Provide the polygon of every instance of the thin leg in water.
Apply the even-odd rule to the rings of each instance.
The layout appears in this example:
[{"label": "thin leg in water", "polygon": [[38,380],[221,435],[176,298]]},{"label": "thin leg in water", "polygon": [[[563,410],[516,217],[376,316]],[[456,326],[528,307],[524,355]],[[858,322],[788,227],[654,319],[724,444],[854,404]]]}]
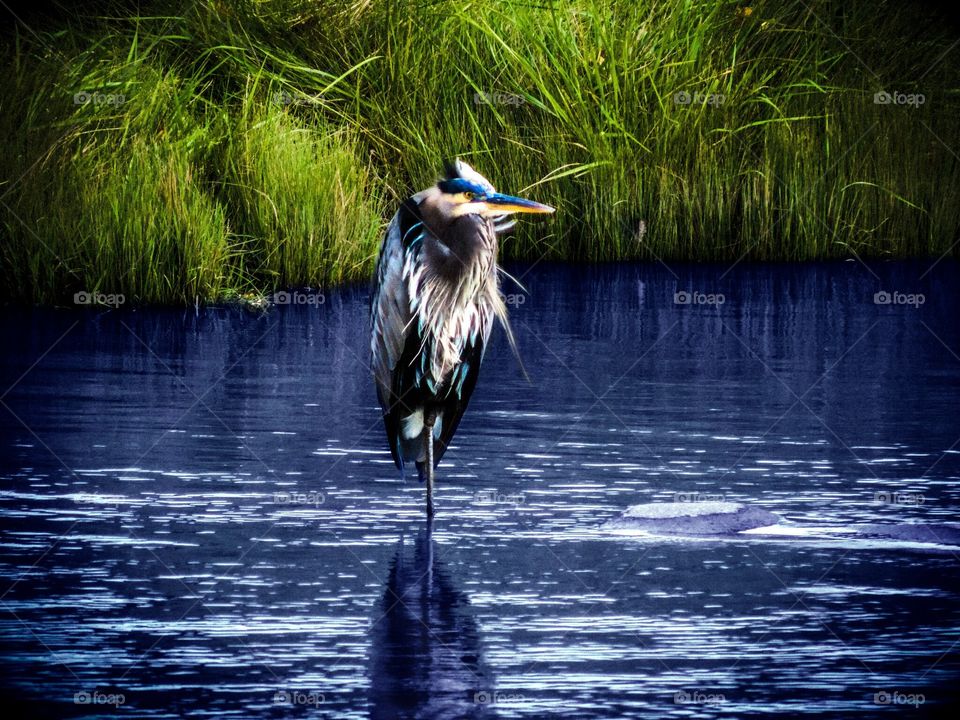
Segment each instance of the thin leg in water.
[{"label": "thin leg in water", "polygon": [[434,432],[434,426],[437,414],[433,411],[427,411],[425,414],[425,420],[426,464],[426,509],[428,518],[434,517],[433,494],[434,472],[434,454],[433,450]]}]

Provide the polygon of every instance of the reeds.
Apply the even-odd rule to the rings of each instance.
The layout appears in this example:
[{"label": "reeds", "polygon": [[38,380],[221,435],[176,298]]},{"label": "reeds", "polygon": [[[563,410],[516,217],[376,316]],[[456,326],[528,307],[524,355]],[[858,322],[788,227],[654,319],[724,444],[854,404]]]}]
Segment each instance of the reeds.
[{"label": "reeds", "polygon": [[444,157],[460,154],[507,192],[525,193],[560,209],[548,222],[524,223],[503,248],[506,256],[598,261],[626,259],[707,260],[936,256],[949,252],[960,235],[960,131],[957,53],[948,26],[908,4],[821,1],[737,3],[591,0],[486,3],[371,0],[353,3],[268,0],[230,3],[210,0],[198,3],[159,2],[137,19],[107,4],[97,16],[66,18],[9,38],[5,52],[11,69],[0,79],[3,141],[0,267],[7,295],[20,300],[56,303],[80,289],[122,293],[141,302],[190,302],[285,286],[316,285],[362,278],[370,272],[382,226],[398,200],[433,181]]}]

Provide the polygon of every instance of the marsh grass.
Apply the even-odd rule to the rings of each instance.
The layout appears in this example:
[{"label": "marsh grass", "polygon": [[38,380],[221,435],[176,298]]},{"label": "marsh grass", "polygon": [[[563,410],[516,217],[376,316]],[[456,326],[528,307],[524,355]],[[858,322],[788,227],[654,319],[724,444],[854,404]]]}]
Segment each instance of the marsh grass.
[{"label": "marsh grass", "polygon": [[[224,153],[222,197],[235,222],[247,235],[244,250],[249,271],[273,287],[326,284],[366,276],[379,239],[379,192],[365,166],[358,162],[350,130],[328,131],[322,118],[306,127],[266,102],[250,100],[256,95],[248,94],[241,120],[236,123]],[[271,102],[281,104],[290,98],[279,90],[271,94]]]},{"label": "marsh grass", "polygon": [[[936,256],[949,252],[960,234],[960,179],[957,53],[949,25],[910,4],[829,2],[684,2],[589,0],[535,3],[242,1],[156,2],[135,19],[108,3],[96,14],[47,22],[36,37],[24,32],[10,36],[5,50],[11,70],[0,79],[0,135],[9,151],[0,157],[4,292],[19,300],[57,302],[79,289],[121,292],[138,301],[187,302],[293,285],[318,285],[364,278],[371,270],[382,226],[398,200],[432,182],[443,158],[460,154],[503,189],[556,205],[560,211],[548,221],[523,223],[503,248],[507,256],[601,261],[622,259],[707,260]],[[877,92],[923,95],[923,104],[877,104]],[[124,96],[123,102],[72,102],[77,92]]]}]

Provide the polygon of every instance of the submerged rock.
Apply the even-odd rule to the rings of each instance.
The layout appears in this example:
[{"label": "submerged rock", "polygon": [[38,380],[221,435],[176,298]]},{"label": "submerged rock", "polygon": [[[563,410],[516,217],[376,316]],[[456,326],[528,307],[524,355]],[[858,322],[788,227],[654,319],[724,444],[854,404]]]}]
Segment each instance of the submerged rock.
[{"label": "submerged rock", "polygon": [[781,520],[780,516],[758,507],[723,501],[701,502],[672,502],[641,504],[628,508],[621,517],[610,520],[603,526],[608,529],[640,530],[660,534],[691,535],[724,535],[777,524]]},{"label": "submerged rock", "polygon": [[921,523],[902,523],[890,524],[876,523],[863,526],[858,529],[858,535],[884,539],[890,539],[910,542],[931,543],[950,545],[960,545],[960,524],[944,523],[937,524]]}]

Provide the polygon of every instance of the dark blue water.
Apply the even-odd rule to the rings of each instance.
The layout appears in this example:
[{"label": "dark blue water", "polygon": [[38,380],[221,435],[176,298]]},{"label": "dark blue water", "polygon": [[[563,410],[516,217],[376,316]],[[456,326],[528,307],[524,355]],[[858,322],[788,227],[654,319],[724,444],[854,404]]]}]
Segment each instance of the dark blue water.
[{"label": "dark blue water", "polygon": [[[386,449],[367,360],[366,289],[327,292],[322,305],[278,307],[263,314],[240,309],[112,311],[4,310],[0,421],[0,665],[6,705],[33,716],[446,718],[856,716],[925,717],[947,707],[960,675],[960,544],[948,536],[915,537],[916,523],[945,532],[960,510],[960,330],[956,263],[910,264],[776,266],[700,267],[623,266],[574,269],[539,265],[523,276],[528,293],[507,289],[528,383],[500,334],[490,348],[471,407],[439,472],[438,517],[429,533],[419,483],[399,480]],[[783,533],[696,537],[614,533],[601,526],[633,504],[678,501],[744,502],[784,517]],[[877,292],[902,293],[876,305]]]}]

